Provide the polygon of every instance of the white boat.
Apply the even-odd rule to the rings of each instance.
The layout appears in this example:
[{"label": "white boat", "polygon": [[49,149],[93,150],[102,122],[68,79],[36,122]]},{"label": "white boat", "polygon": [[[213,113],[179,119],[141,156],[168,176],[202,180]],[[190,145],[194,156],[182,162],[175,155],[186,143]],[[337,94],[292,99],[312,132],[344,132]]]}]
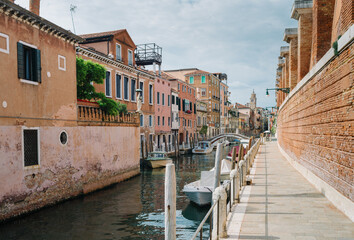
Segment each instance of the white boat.
[{"label": "white boat", "polygon": [[165,167],[168,163],[172,163],[172,159],[168,157],[166,152],[158,151],[154,152],[152,152],[148,154],[148,158],[145,160],[148,166],[152,168],[158,168]]},{"label": "white boat", "polygon": [[214,187],[213,188],[214,180],[214,171],[202,171],[201,174],[201,179],[191,183],[185,185],[183,189],[183,191],[187,196],[190,200],[192,202],[198,205],[206,205],[211,203],[212,199],[212,195]]},{"label": "white boat", "polygon": [[240,141],[241,145],[242,143],[245,150],[247,148],[249,144],[249,140],[245,139],[241,139]]},{"label": "white boat", "polygon": [[197,146],[192,150],[193,154],[207,154],[212,152],[213,150],[213,145],[208,141],[203,141],[199,142]]},{"label": "white boat", "polygon": [[224,143],[224,146],[229,146],[230,144],[231,143],[227,140],[226,140],[222,143]]},{"label": "white boat", "polygon": [[[214,190],[213,183],[214,185],[214,170],[209,170],[211,171],[202,171],[201,174],[201,179],[191,183],[185,185],[182,191],[186,194],[190,201],[200,206],[211,204],[212,200],[212,194]],[[224,180],[223,184],[227,185],[228,181],[225,181]]]},{"label": "white boat", "polygon": [[[230,179],[230,174],[232,165],[231,158],[230,159],[226,158],[228,159],[224,159],[221,161],[220,176],[220,181],[222,181],[222,182]],[[213,168],[209,171],[214,171],[214,168]]]}]

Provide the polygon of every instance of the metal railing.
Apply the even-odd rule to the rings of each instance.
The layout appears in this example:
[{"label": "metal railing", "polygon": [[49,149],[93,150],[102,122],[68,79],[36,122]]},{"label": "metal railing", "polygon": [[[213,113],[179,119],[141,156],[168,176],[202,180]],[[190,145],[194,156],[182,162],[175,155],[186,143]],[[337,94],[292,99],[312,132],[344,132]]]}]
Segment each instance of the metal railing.
[{"label": "metal railing", "polygon": [[[212,214],[214,211],[215,206],[217,206],[218,210],[218,214],[219,212],[219,204],[220,198],[218,198],[218,200],[213,203],[213,204],[206,215],[202,221],[194,234],[191,239],[193,240],[197,238],[198,234],[200,234],[200,239],[202,240],[203,238],[203,227],[207,220],[209,219],[209,239],[212,239],[212,225],[213,227],[212,216],[213,216]],[[219,234],[219,229],[217,226],[217,234]]]},{"label": "metal railing", "polygon": [[[240,160],[238,164],[235,165],[235,169],[232,169],[230,173],[230,180],[228,183],[221,186],[218,188],[223,188],[226,192],[227,196],[225,204],[226,208],[226,216],[231,212],[232,208],[235,203],[239,203],[240,199],[240,194],[241,188],[247,184],[247,179],[246,177],[250,170],[260,146],[260,144],[264,142],[262,133],[261,136],[252,146],[242,160]],[[220,214],[223,214],[220,210],[221,201],[221,197],[217,196],[217,201],[213,202],[213,204],[193,235],[191,240],[197,239],[199,234],[200,239],[203,239],[203,228],[205,223],[209,218],[209,239],[213,239],[213,215],[216,214],[216,216],[214,216],[214,220],[216,220],[216,226],[217,228],[215,233],[220,237]],[[218,211],[215,213],[216,206]]]}]

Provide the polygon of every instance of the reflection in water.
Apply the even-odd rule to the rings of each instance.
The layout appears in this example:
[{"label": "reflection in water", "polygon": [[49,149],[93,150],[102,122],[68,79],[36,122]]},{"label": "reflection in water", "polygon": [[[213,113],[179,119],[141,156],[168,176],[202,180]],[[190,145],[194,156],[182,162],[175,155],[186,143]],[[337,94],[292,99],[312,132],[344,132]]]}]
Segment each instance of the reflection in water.
[{"label": "reflection in water", "polygon": [[[141,175],[103,190],[53,206],[4,224],[0,225],[0,239],[32,240],[47,239],[65,240],[72,239],[154,239],[164,239],[164,179],[165,169],[142,169]],[[209,155],[191,155],[183,156],[174,161],[176,168],[177,192],[177,239],[189,239],[192,235],[207,212],[209,207],[201,208],[189,203],[188,199],[181,190],[185,184],[196,180],[200,178],[200,171],[211,169],[214,165],[215,152]],[[204,230],[205,233],[208,228],[208,223]],[[225,149],[225,154],[229,149]]]}]

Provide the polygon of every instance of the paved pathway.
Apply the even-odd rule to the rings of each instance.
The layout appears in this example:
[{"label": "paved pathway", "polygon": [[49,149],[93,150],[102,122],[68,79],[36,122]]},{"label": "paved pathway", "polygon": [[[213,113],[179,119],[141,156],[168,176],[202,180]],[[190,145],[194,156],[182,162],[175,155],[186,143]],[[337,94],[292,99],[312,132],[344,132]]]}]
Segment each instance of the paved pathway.
[{"label": "paved pathway", "polygon": [[284,239],[289,240],[296,239],[313,240],[336,239],[354,239],[354,223],[341,212],[337,209],[298,172],[296,171],[280,153],[277,146],[277,142],[273,141],[261,146],[260,152],[257,156],[254,167],[251,171],[251,175],[253,174],[253,184],[244,188],[240,204],[233,208],[232,213],[229,214],[227,223],[228,229],[228,239]]}]

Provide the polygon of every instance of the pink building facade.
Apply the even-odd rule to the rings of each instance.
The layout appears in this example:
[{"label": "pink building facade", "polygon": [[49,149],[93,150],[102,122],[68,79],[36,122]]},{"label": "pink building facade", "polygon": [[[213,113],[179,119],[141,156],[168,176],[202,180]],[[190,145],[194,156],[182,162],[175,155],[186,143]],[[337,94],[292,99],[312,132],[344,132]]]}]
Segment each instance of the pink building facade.
[{"label": "pink building facade", "polygon": [[155,149],[164,150],[169,150],[172,144],[171,127],[171,83],[166,79],[162,77],[156,76],[155,81],[155,140]]}]

